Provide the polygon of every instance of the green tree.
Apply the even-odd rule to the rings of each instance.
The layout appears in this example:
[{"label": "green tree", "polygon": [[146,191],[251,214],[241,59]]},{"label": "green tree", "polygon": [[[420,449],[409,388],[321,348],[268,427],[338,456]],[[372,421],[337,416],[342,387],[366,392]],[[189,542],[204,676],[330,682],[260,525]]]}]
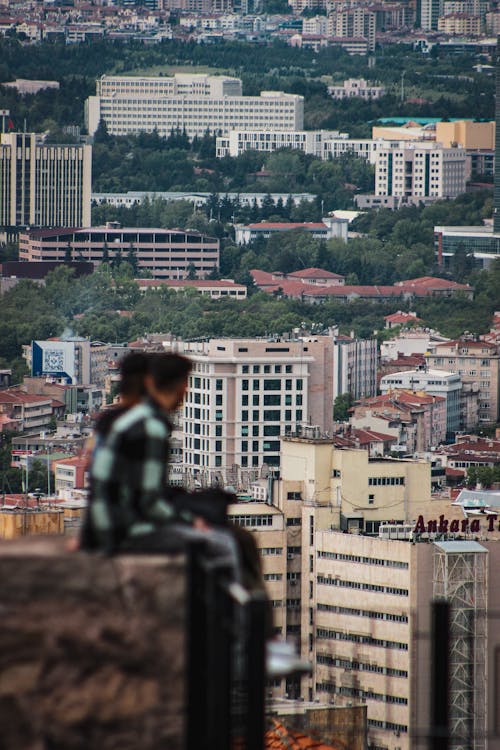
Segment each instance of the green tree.
[{"label": "green tree", "polygon": [[347,421],[349,418],[349,410],[352,404],[352,398],[350,393],[345,393],[337,396],[334,402],[333,411],[333,417],[335,421]]}]

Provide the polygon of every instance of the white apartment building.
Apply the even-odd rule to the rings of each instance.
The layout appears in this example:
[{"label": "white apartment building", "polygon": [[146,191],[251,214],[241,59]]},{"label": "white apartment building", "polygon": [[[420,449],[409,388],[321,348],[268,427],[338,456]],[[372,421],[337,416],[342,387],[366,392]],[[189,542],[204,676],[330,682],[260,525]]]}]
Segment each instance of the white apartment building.
[{"label": "white apartment building", "polygon": [[385,95],[386,91],[384,87],[369,84],[365,79],[348,79],[343,82],[342,86],[328,86],[328,94],[334,99],[357,98],[361,98],[367,100],[375,100]]},{"label": "white apartment building", "polygon": [[[191,342],[175,341],[167,346],[189,356],[193,363],[190,385],[180,422],[183,439],[183,462],[187,471],[203,480],[213,480],[219,474],[226,476],[233,466],[237,473],[260,472],[263,466],[278,467],[280,462],[281,436],[287,432],[295,432],[307,423],[322,433],[331,432],[333,427],[333,403],[335,396],[350,386],[352,393],[374,392],[376,375],[376,342],[339,342],[331,335],[295,337],[273,337],[269,339],[211,339],[205,342]],[[357,347],[357,366],[347,370],[350,378],[337,385],[337,377],[344,377],[338,362],[348,357],[350,346]]]},{"label": "white apartment building", "polygon": [[300,130],[303,126],[303,97],[276,91],[264,91],[258,96],[241,96],[241,80],[222,76],[192,75],[177,75],[170,77],[132,77],[104,76],[97,81],[96,95],[87,98],[85,114],[86,125],[90,134],[94,134],[101,119],[105,122],[110,133],[117,135],[157,130],[160,136],[167,137],[172,130],[184,130],[189,137],[200,136],[207,132],[227,134],[232,129]]},{"label": "white apartment building", "polygon": [[446,148],[431,142],[409,142],[402,141],[381,143],[376,153],[375,172],[375,196],[381,196],[435,198],[454,198],[465,191],[466,177],[466,151],[462,148]]},{"label": "white apartment building", "polygon": [[351,394],[354,400],[375,395],[376,391],[376,376],[378,359],[377,344],[376,339],[356,339],[345,336],[336,336],[335,341],[333,367],[334,365],[334,400],[337,396],[347,393]]},{"label": "white apartment building", "polygon": [[479,423],[494,423],[499,419],[500,407],[500,354],[498,345],[484,341],[453,340],[441,343],[435,342],[430,345],[427,360],[430,367],[456,373],[460,376],[462,383],[479,389]]},{"label": "white apartment building", "polygon": [[91,194],[91,164],[92,148],[88,145],[71,145],[45,144],[41,135],[33,133],[1,133],[0,138],[0,226],[29,226],[46,227],[67,226],[78,227],[90,224]]},{"label": "white apartment building", "polygon": [[267,130],[232,130],[225,136],[221,136],[216,139],[216,157],[221,158],[227,156],[236,157],[248,150],[253,150],[268,153],[285,148],[298,150],[325,160],[338,157],[346,153],[351,153],[359,157],[368,159],[373,164],[375,160],[375,155],[379,142],[371,139],[350,139],[347,133],[341,133],[337,131],[273,131]]},{"label": "white apartment building", "polygon": [[235,231],[235,240],[236,244],[247,244],[259,238],[267,240],[274,234],[281,232],[295,231],[300,230],[311,234],[315,239],[326,240],[337,238],[347,242],[348,238],[348,220],[328,216],[323,218],[321,222],[268,222],[264,221],[247,225],[234,225]]},{"label": "white apartment building", "polygon": [[429,394],[446,398],[447,423],[446,427],[448,436],[460,430],[460,401],[462,389],[461,377],[456,373],[435,369],[422,368],[414,370],[402,371],[383,376],[380,381],[380,390],[383,395],[399,389],[419,391],[424,391]]}]

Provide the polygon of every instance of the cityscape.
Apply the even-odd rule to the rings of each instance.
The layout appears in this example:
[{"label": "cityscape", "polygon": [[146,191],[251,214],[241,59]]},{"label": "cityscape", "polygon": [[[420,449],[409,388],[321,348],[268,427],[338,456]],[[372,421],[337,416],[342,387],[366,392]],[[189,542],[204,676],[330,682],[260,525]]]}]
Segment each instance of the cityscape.
[{"label": "cityscape", "polygon": [[[0,719],[6,750],[182,750],[497,750],[500,746],[499,662],[500,470],[500,8],[489,0],[0,0],[0,567],[4,590],[0,631]],[[135,536],[134,513],[145,527],[190,529],[183,546],[126,547]],[[141,363],[139,395],[129,403],[126,381],[128,362]],[[146,498],[158,473],[161,489],[150,508],[136,492],[134,471]],[[114,507],[107,521],[99,492],[109,492]],[[237,549],[234,565],[215,544]],[[144,431],[130,443],[136,413]],[[106,478],[102,455],[115,455]]]}]

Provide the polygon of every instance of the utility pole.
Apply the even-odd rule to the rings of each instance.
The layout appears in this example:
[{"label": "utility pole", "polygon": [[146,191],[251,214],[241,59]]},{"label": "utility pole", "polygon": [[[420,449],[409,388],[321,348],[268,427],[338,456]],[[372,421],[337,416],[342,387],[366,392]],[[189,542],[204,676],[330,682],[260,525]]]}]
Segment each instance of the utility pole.
[{"label": "utility pole", "polygon": [[404,70],[403,69],[401,76],[401,102],[404,102],[404,79],[406,71]]}]

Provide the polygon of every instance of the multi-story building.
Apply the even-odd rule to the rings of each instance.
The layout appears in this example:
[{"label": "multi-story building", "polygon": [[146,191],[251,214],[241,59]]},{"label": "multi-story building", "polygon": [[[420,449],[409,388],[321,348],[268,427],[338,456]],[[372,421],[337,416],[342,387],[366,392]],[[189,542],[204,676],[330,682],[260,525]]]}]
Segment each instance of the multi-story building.
[{"label": "multi-story building", "polygon": [[79,227],[90,224],[91,190],[91,145],[62,145],[45,143],[42,136],[34,133],[0,133],[0,226],[9,227],[35,226],[54,227],[68,226]]},{"label": "multi-story building", "polygon": [[336,158],[346,153],[355,155],[374,163],[378,142],[371,139],[350,139],[347,133],[340,133],[336,131],[272,131],[268,130],[250,131],[233,130],[226,136],[216,137],[216,157],[221,158],[228,156],[236,157],[248,150],[253,150],[268,153],[284,148],[298,150],[325,160]]},{"label": "multi-story building", "polygon": [[438,27],[438,20],[441,8],[442,0],[422,0],[417,7],[417,25],[425,31],[436,31]]},{"label": "multi-story building", "polygon": [[14,431],[21,432],[41,430],[47,429],[50,425],[54,412],[51,398],[43,395],[35,395],[29,394],[18,387],[14,387],[0,391],[0,414],[9,419],[9,421],[14,423]]},{"label": "multi-story building", "polygon": [[259,238],[268,240],[272,235],[277,233],[301,230],[310,234],[316,239],[326,240],[336,238],[347,242],[348,226],[349,223],[347,219],[339,218],[329,216],[323,218],[321,222],[268,222],[264,221],[247,225],[235,225],[235,240],[237,244],[247,244]]},{"label": "multi-story building", "polygon": [[334,398],[342,394],[349,393],[355,401],[360,398],[373,396],[376,391],[376,376],[378,356],[376,339],[360,339],[336,334],[334,338],[335,345],[333,366],[335,375],[334,382]]},{"label": "multi-story building", "polygon": [[482,26],[481,17],[464,13],[454,13],[447,15],[438,17],[438,31],[454,36],[465,36],[469,37],[478,36],[482,33]]},{"label": "multi-story building", "polygon": [[438,144],[429,142],[395,142],[381,144],[376,152],[375,175],[375,196],[388,196],[422,198],[451,198],[465,192],[466,162],[466,153],[464,148],[445,148]]},{"label": "multi-story building", "polygon": [[499,419],[500,399],[500,351],[498,345],[484,341],[471,341],[464,339],[438,343],[430,344],[427,358],[428,366],[436,370],[445,370],[459,375],[463,384],[469,386],[475,386],[479,391],[479,410],[478,417],[480,423],[495,422]]},{"label": "multi-story building", "polygon": [[75,230],[71,229],[51,230],[27,230],[21,233],[19,239],[20,259],[34,261],[55,260],[63,262],[68,257],[89,261],[97,265],[107,260],[111,262],[119,257],[123,260],[132,252],[138,268],[150,271],[154,278],[181,279],[185,278],[193,267],[198,278],[203,278],[218,268],[220,243],[218,239],[203,235],[193,230],[142,228],[122,228],[112,223],[106,226]]},{"label": "multi-story building", "polygon": [[194,363],[190,385],[180,422],[184,446],[183,460],[187,471],[205,481],[235,471],[234,484],[240,484],[240,477],[257,476],[264,466],[278,468],[280,459],[280,437],[286,432],[295,432],[307,423],[322,433],[333,430],[333,403],[336,396],[345,393],[374,395],[376,379],[376,342],[347,339],[333,335],[295,335],[265,339],[212,339],[206,342],[171,341],[166,347],[187,354]]},{"label": "multi-story building", "polygon": [[401,390],[423,391],[434,396],[440,396],[446,399],[446,430],[447,436],[451,436],[461,428],[460,414],[461,408],[460,404],[462,389],[461,377],[458,373],[423,367],[418,369],[392,373],[381,378],[380,383],[380,390],[383,395]]},{"label": "multi-story building", "polygon": [[90,134],[95,133],[100,121],[105,122],[109,132],[116,135],[156,130],[160,136],[166,137],[174,130],[185,131],[189,137],[202,136],[207,132],[226,134],[233,129],[300,130],[303,126],[303,97],[274,91],[264,91],[258,96],[241,96],[241,80],[231,78],[201,75],[183,76],[176,75],[172,77],[133,77],[103,76],[97,83],[97,94],[86,100],[86,124]]},{"label": "multi-story building", "polygon": [[375,100],[385,95],[386,91],[384,87],[369,84],[365,79],[346,79],[341,86],[328,86],[328,94],[334,99],[357,98],[368,100]]},{"label": "multi-story building", "polygon": [[347,37],[352,39],[363,38],[367,41],[369,51],[373,51],[375,47],[376,19],[376,14],[370,10],[362,7],[355,7],[342,10],[336,10],[329,16],[330,30],[330,35],[334,37],[341,38]]},{"label": "multi-story building", "polygon": [[397,439],[397,445],[392,449],[411,456],[417,451],[426,451],[439,445],[446,440],[446,401],[444,397],[427,394],[421,391],[398,390],[389,394],[362,400],[353,406],[349,422],[353,427],[377,430],[394,435]]},{"label": "multi-story building", "polygon": [[[431,629],[431,602],[437,597],[449,601],[451,626],[449,692],[451,747],[460,747],[465,733],[474,734],[474,747],[484,750],[487,727],[494,727],[493,684],[488,678],[497,657],[498,643],[497,620],[486,613],[498,609],[498,591],[492,573],[498,568],[498,521],[465,516],[461,507],[430,496],[431,465],[424,461],[370,460],[366,451],[334,448],[332,439],[301,436],[282,439],[281,477],[272,481],[268,502],[241,502],[230,507],[230,519],[251,529],[262,557],[265,579],[278,633],[299,644],[302,657],[312,663],[312,675],[278,681],[271,687],[274,694],[339,706],[362,702],[367,708],[368,727],[367,746],[389,750],[425,750],[431,725],[429,690],[432,668]],[[481,534],[481,544],[473,538]]]},{"label": "multi-story building", "polygon": [[46,376],[55,378],[70,385],[89,385],[91,370],[90,363],[90,342],[87,338],[75,338],[68,339],[57,339],[32,341],[28,357],[28,364],[31,369],[32,377]]}]

